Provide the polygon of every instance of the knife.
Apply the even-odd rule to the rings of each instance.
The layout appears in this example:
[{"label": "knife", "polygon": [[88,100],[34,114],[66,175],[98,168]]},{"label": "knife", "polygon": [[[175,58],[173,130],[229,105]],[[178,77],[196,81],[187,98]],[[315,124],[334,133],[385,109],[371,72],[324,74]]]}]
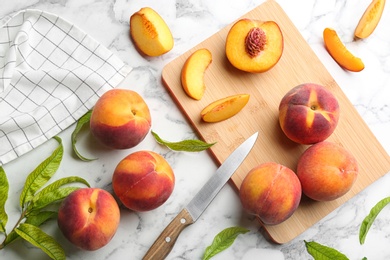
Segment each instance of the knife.
[{"label": "knife", "polygon": [[186,207],[182,209],[178,215],[172,220],[155,241],[143,258],[143,260],[155,259],[164,259],[169,254],[182,230],[189,225],[193,224],[205,210],[214,198],[244,160],[251,150],[257,140],[258,132],[256,132],[232,152],[224,162],[217,170],[215,174],[211,177],[189,203]]}]

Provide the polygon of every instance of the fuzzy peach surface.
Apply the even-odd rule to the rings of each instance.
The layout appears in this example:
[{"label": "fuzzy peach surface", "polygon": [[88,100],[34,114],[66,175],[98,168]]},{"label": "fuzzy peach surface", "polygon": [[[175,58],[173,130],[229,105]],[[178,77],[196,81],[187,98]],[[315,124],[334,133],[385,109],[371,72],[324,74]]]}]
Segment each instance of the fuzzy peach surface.
[{"label": "fuzzy peach surface", "polygon": [[169,197],[173,191],[175,182],[175,177],[172,169],[166,160],[160,155],[151,151],[137,151],[124,158],[117,166],[114,172],[112,182],[113,188],[115,193],[124,205],[128,208],[137,211],[146,211],[154,209],[162,205]]},{"label": "fuzzy peach surface", "polygon": [[338,101],[334,95],[328,90],[322,86],[314,83],[306,83],[297,86],[290,90],[282,99],[279,106],[279,122],[282,129],[286,136],[295,142],[303,144],[313,144],[324,140],[330,136],[334,131],[338,123],[340,112]]},{"label": "fuzzy peach surface", "polygon": [[297,175],[301,182],[303,192],[310,198],[320,201],[328,201],[336,199],[342,196],[349,191],[356,180],[358,175],[358,164],[355,158],[348,150],[337,144],[325,141],[316,144],[310,147],[303,153],[299,159],[297,167]]},{"label": "fuzzy peach surface", "polygon": [[111,194],[104,190],[91,188],[84,188],[75,191],[68,196],[62,203],[58,215],[58,224],[65,237],[75,245],[86,250],[96,250],[107,244],[113,237],[119,225],[120,213],[117,203]]},{"label": "fuzzy peach surface", "polygon": [[100,97],[98,101],[93,109],[93,115],[90,117],[94,124],[101,124],[108,125],[114,127],[122,126],[127,123],[132,119],[136,117],[149,123],[151,121],[151,117],[147,105],[139,94],[134,91],[125,89],[114,89],[108,91]]},{"label": "fuzzy peach surface", "polygon": [[265,163],[253,168],[244,179],[241,185],[239,193],[241,202],[245,210],[249,213],[258,216],[263,223],[270,225],[278,224],[284,221],[290,217],[298,207],[301,197],[301,185],[295,173],[290,169],[282,165],[272,162]]}]

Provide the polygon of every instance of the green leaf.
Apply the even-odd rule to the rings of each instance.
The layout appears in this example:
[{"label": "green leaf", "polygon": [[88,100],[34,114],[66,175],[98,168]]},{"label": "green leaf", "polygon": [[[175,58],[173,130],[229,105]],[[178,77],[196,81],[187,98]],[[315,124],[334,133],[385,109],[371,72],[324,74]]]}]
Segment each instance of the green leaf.
[{"label": "green leaf", "polygon": [[5,210],[5,204],[7,200],[8,197],[9,185],[4,169],[0,166],[0,232],[4,232],[3,233],[7,230],[5,228],[8,220],[8,216]]},{"label": "green leaf", "polygon": [[36,192],[52,177],[59,167],[63,154],[63,147],[62,142],[60,138],[55,136],[54,139],[58,141],[59,145],[47,159],[46,159],[33,170],[28,176],[21,194],[20,199],[20,205],[23,210],[25,204],[31,201],[35,195]]},{"label": "green leaf", "polygon": [[[33,225],[37,227],[38,227],[47,221],[51,219],[53,219],[57,217],[57,212],[51,211],[37,211],[39,212],[34,212],[32,213],[26,218],[25,223]],[[9,233],[4,242],[4,246],[8,245],[9,244],[19,237],[19,236],[14,230]]]},{"label": "green leaf", "polygon": [[25,223],[27,223],[35,226],[38,227],[47,221],[51,219],[53,219],[57,217],[58,213],[54,211],[40,211],[38,212],[34,212],[30,214],[29,215],[26,219]]},{"label": "green leaf", "polygon": [[313,241],[311,242],[304,241],[308,253],[316,260],[348,260],[348,259],[345,255],[334,249],[330,247],[325,246]]},{"label": "green leaf", "polygon": [[158,143],[166,146],[170,149],[175,151],[196,152],[202,151],[207,149],[214,145],[216,143],[211,143],[211,144],[204,142],[200,140],[185,140],[177,142],[171,142],[161,139],[155,132],[151,131],[152,134]]},{"label": "green leaf", "polygon": [[80,131],[85,124],[89,123],[92,112],[92,110],[90,110],[85,114],[78,120],[75,128],[71,136],[72,146],[73,150],[77,157],[83,161],[91,161],[96,160],[96,158],[92,159],[87,158],[81,155],[78,151],[76,145],[77,140],[77,136]]},{"label": "green leaf", "polygon": [[72,183],[80,183],[85,185],[90,188],[90,184],[84,179],[80,177],[76,176],[70,176],[72,177],[68,177],[62,178],[58,180],[47,186],[35,195],[33,202],[38,200],[43,196],[58,189],[62,186]]},{"label": "green leaf", "polygon": [[78,187],[62,187],[64,188],[59,188],[55,190],[49,192],[39,197],[36,201],[34,197],[34,199],[30,205],[29,206],[28,210],[29,212],[38,210],[56,202],[60,201],[68,196],[69,194],[78,189],[81,189]]},{"label": "green leaf", "polygon": [[366,236],[372,224],[380,212],[384,207],[390,203],[390,197],[387,197],[378,202],[370,211],[369,215],[366,216],[362,223],[360,227],[359,238],[360,244],[363,244],[365,241]]},{"label": "green leaf", "polygon": [[249,230],[244,228],[238,227],[231,227],[223,230],[215,236],[215,237],[211,245],[206,248],[205,253],[202,259],[203,260],[207,260],[226,249],[231,246],[239,234],[244,234],[248,232],[249,232]]},{"label": "green leaf", "polygon": [[35,246],[39,248],[44,251],[47,255],[53,259],[61,260],[65,260],[66,256],[64,251],[60,244],[57,242],[50,236],[45,233],[37,227],[33,225],[24,223],[19,225],[19,227],[15,230],[18,235]]}]

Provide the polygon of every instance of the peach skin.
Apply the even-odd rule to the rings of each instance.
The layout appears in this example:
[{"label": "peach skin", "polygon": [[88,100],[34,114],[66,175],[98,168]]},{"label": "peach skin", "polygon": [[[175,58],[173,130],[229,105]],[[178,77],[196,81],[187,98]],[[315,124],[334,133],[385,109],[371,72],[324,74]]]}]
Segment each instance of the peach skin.
[{"label": "peach skin", "polygon": [[148,133],[151,127],[151,117],[148,106],[140,95],[134,91],[123,89],[112,89],[103,94],[96,103],[93,109],[90,120],[90,130],[93,136],[101,143],[108,147],[115,149],[126,149],[131,148],[139,144],[145,137]]},{"label": "peach skin", "polygon": [[173,170],[165,159],[160,155],[151,151],[138,151],[133,153],[132,153],[119,162],[113,174],[112,181],[113,188],[116,195],[127,208],[136,211],[150,211],[162,205],[169,198],[173,191],[175,183],[175,178]]},{"label": "peach skin", "polygon": [[285,94],[280,103],[279,108],[279,121],[281,128],[287,137],[293,141],[302,144],[313,144],[324,140],[330,136],[334,131],[338,123],[340,111],[338,102],[335,96],[328,90],[324,87],[320,85],[312,83],[305,83],[295,87]]},{"label": "peach skin", "polygon": [[58,218],[57,220],[59,228],[65,237],[76,246],[85,250],[93,251],[99,249],[108,244],[116,232],[119,225],[120,217],[120,213],[118,205],[113,196],[105,190],[97,188],[82,188],[73,192],[62,201],[58,213]]},{"label": "peach skin", "polygon": [[248,213],[257,216],[264,224],[271,225],[280,224],[291,216],[298,207],[301,199],[301,185],[295,173],[290,169],[277,163],[272,162],[268,162],[259,165],[251,169],[244,179],[239,190],[239,197],[243,207]]},{"label": "peach skin", "polygon": [[351,189],[357,178],[358,174],[358,163],[351,153],[341,146],[335,143],[325,141],[316,144],[308,148],[301,156],[298,161],[297,170],[297,175],[302,185],[303,193],[308,197],[314,200],[321,201],[329,201],[334,200],[344,195]]}]

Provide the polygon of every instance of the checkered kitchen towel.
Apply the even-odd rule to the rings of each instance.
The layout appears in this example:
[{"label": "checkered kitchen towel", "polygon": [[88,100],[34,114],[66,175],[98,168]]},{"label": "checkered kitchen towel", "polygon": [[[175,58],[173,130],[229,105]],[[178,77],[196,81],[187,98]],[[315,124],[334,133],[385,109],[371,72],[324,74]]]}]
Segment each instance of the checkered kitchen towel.
[{"label": "checkered kitchen towel", "polygon": [[74,123],[94,105],[99,97],[106,91],[117,86],[132,69],[125,64],[109,50],[74,25],[58,16],[38,10],[25,10],[20,12],[7,21],[0,27],[0,166],[16,158],[38,146]]}]

